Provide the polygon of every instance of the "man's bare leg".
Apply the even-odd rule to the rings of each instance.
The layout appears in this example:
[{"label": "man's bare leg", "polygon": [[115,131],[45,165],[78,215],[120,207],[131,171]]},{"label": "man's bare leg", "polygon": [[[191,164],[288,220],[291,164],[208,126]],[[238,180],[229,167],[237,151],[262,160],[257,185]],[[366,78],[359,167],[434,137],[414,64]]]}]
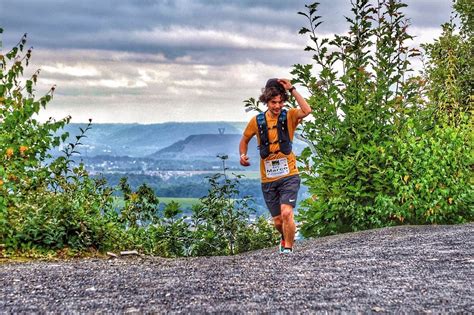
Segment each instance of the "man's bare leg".
[{"label": "man's bare leg", "polygon": [[282,236],[283,234],[283,223],[281,215],[279,215],[274,217],[273,216],[273,220],[275,228],[279,231]]},{"label": "man's bare leg", "polygon": [[282,204],[281,206],[281,210],[282,228],[285,241],[285,247],[290,248],[292,248],[294,243],[296,228],[294,220],[293,207],[290,205],[286,204]]}]

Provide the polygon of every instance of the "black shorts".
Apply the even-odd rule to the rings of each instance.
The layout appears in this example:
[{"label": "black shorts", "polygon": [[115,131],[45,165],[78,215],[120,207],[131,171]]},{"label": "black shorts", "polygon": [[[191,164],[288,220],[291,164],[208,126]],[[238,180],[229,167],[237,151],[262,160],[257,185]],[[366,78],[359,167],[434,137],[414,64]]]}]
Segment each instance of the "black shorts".
[{"label": "black shorts", "polygon": [[273,218],[281,214],[281,204],[288,204],[295,208],[297,199],[298,191],[300,187],[301,180],[298,174],[279,179],[273,182],[266,183],[262,183],[262,190],[265,201],[268,208]]}]

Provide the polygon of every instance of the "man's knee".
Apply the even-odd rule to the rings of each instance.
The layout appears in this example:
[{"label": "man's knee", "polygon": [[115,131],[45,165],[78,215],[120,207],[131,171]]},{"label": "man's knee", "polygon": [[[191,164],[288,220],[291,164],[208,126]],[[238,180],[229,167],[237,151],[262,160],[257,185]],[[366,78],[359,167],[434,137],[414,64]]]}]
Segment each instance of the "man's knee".
[{"label": "man's knee", "polygon": [[291,205],[283,204],[281,206],[281,217],[282,221],[288,221],[293,219],[293,208]]}]

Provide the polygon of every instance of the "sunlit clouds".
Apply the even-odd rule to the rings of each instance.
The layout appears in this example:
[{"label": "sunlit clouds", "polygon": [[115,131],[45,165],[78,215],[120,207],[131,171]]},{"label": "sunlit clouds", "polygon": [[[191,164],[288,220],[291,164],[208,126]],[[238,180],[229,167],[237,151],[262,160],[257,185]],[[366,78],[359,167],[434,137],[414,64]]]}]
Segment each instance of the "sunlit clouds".
[{"label": "sunlit clouds", "polygon": [[47,73],[54,74],[60,74],[67,75],[75,77],[90,77],[99,76],[100,72],[95,68],[91,66],[87,65],[76,65],[70,66],[63,64],[59,63],[53,66],[44,65],[41,69]]},{"label": "sunlit clouds", "polygon": [[[50,103],[49,109],[41,114],[42,120],[52,116],[59,118],[72,114],[74,121],[85,121],[91,116],[96,123],[111,122],[129,122],[156,123],[168,121],[213,121],[217,120],[242,121],[250,117],[243,109],[243,100],[258,94],[265,83],[265,78],[273,76],[288,76],[288,68],[256,62],[231,65],[212,65],[186,64],[175,62],[158,63],[154,62],[132,61],[125,63],[116,63],[112,61],[95,60],[92,58],[87,61],[89,72],[74,68],[77,73],[98,74],[94,76],[77,76],[64,74],[61,67],[52,67],[54,71],[43,71],[37,89],[45,91],[53,84],[57,84],[54,101]],[[59,54],[54,59],[62,58]],[[54,53],[48,52],[49,57]]]}]

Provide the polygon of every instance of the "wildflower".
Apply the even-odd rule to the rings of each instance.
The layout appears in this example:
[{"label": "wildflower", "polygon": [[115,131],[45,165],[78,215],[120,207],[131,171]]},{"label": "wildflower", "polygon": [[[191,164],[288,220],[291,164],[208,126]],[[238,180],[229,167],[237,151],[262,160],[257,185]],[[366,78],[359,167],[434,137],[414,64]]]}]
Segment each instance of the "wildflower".
[{"label": "wildflower", "polygon": [[25,155],[25,151],[29,150],[28,149],[28,147],[26,146],[20,146],[19,151],[20,151],[20,155],[23,156]]},{"label": "wildflower", "polygon": [[13,149],[14,148],[9,147],[11,148],[7,148],[6,152],[6,156],[7,158],[11,158],[12,157],[14,152]]}]

